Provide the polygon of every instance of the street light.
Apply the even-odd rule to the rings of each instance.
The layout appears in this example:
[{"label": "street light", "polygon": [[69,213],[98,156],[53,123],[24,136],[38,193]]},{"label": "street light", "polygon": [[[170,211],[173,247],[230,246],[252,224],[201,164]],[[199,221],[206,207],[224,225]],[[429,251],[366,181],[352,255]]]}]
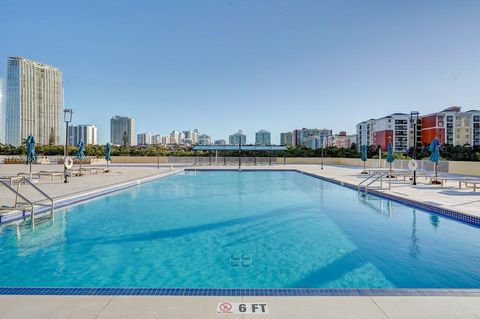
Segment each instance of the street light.
[{"label": "street light", "polygon": [[[413,160],[417,161],[416,160],[416,153],[417,141],[416,134],[419,116],[419,112],[417,111],[411,111],[410,116],[410,122],[411,124],[414,120],[414,115],[415,117],[415,119],[413,131]],[[413,173],[413,185],[416,185],[416,168]]]},{"label": "street light", "polygon": [[66,135],[64,153],[64,183],[68,183],[68,172],[67,168],[66,163],[68,152],[68,126],[72,119],[73,110],[71,109],[64,109],[64,120],[66,124]]},{"label": "street light", "polygon": [[321,170],[323,170],[324,162],[324,157],[323,159],[324,153],[324,148],[323,144],[324,140],[324,136],[322,134],[321,139]]}]

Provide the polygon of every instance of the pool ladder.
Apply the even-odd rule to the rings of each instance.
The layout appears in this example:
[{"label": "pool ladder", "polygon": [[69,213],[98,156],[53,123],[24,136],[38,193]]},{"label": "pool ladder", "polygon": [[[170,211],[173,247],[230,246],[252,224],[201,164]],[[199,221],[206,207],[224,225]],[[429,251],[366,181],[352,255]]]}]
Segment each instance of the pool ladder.
[{"label": "pool ladder", "polygon": [[[13,211],[22,211],[24,212],[30,210],[31,227],[34,228],[35,226],[35,219],[36,207],[49,207],[50,217],[54,222],[54,200],[48,195],[28,179],[25,177],[17,181],[17,190],[4,181],[0,181],[2,185],[15,194],[15,203],[13,207],[9,207],[8,210]],[[40,201],[36,201],[30,200],[20,193],[20,183],[28,184],[46,199]],[[48,201],[48,204],[42,202],[44,201]],[[23,202],[19,202],[20,198]]]},{"label": "pool ladder", "polygon": [[[391,174],[387,171],[375,171],[365,179],[358,184],[358,191],[359,193],[362,189],[362,185],[366,195],[368,195],[368,187],[379,180],[380,180],[380,188],[383,188],[383,179],[385,176]],[[389,183],[389,190],[390,188],[390,181]],[[389,182],[391,178],[389,176]]]}]

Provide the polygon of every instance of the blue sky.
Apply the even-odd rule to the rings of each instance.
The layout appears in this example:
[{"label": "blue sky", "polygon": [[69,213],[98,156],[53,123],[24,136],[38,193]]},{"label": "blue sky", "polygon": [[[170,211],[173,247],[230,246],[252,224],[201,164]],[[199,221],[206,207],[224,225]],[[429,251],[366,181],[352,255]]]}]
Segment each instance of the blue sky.
[{"label": "blue sky", "polygon": [[0,0],[0,77],[6,78],[7,56],[21,56],[59,67],[64,73],[65,105],[74,109],[74,124],[92,123],[99,127],[99,140],[104,143],[109,137],[109,119],[116,114],[133,116],[137,121],[137,133],[148,131],[164,135],[173,130],[199,129],[218,140],[242,128],[247,134],[247,142],[253,142],[254,132],[263,129],[271,131],[273,142],[279,143],[279,133],[303,127],[326,128],[354,133],[356,123],[369,118],[383,116],[389,113],[416,110],[425,113],[437,111],[451,105],[459,105],[467,109],[480,109],[480,1],[388,1],[372,0],[298,1],[267,0],[187,1],[45,1]]}]

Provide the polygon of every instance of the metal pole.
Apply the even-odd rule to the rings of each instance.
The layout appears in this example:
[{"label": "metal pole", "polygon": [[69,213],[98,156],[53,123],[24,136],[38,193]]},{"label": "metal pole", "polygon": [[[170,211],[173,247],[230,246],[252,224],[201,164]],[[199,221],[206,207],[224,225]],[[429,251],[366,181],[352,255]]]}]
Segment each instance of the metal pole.
[{"label": "metal pole", "polygon": [[[414,124],[413,137],[413,158],[415,161],[417,160],[416,151],[417,142],[416,133],[418,121],[418,118],[419,112],[413,111],[415,112],[411,112],[411,123],[413,120],[413,115],[417,116],[416,117]],[[416,180],[416,168],[413,173],[413,185],[417,185]]]},{"label": "metal pole", "polygon": [[239,145],[239,155],[238,159],[239,165],[239,172],[241,169],[241,138],[240,136]]},{"label": "metal pole", "polygon": [[323,170],[324,161],[323,156],[324,156],[323,151],[323,136],[321,139],[321,170]]},{"label": "metal pole", "polygon": [[65,142],[64,157],[64,183],[68,183],[68,174],[67,170],[66,163],[68,148],[68,121],[65,121],[66,125],[66,138]]}]

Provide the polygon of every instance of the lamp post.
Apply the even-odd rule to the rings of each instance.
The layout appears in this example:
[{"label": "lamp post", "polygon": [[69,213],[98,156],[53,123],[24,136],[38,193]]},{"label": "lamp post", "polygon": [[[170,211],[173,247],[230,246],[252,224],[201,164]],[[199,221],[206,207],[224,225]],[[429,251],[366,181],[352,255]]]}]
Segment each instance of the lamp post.
[{"label": "lamp post", "polygon": [[241,148],[242,142],[242,138],[240,135],[239,140],[239,159],[238,157],[239,163],[238,161],[239,165],[239,171],[241,171]]},{"label": "lamp post", "polygon": [[[416,154],[417,140],[416,135],[417,127],[418,123],[419,113],[418,111],[412,111],[410,114],[410,122],[411,124],[414,120],[413,137],[413,160],[417,161],[416,160]],[[416,168],[413,173],[413,185],[416,185]],[[414,119],[415,116],[415,121]]]},{"label": "lamp post", "polygon": [[64,120],[66,124],[66,131],[65,135],[66,139],[65,138],[64,158],[64,183],[68,183],[68,172],[67,168],[66,163],[68,152],[68,126],[72,119],[73,110],[71,109],[64,109]]},{"label": "lamp post", "polygon": [[324,153],[324,147],[323,142],[324,140],[322,135],[321,138],[321,170],[323,170],[324,166],[323,168],[324,164],[324,157],[323,159]]}]

